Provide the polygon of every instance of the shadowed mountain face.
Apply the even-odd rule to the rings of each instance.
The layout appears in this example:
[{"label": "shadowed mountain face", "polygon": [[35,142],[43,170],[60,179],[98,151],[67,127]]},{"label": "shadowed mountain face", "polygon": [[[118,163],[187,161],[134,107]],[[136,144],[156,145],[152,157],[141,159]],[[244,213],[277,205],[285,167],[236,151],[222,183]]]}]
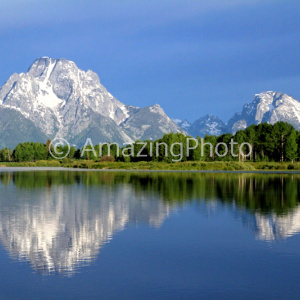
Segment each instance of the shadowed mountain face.
[{"label": "shadowed mountain face", "polygon": [[226,208],[230,210],[231,216],[253,232],[257,239],[268,240],[285,239],[300,232],[300,220],[299,191],[300,175],[290,175],[212,174],[175,173],[110,173],[66,171],[40,172],[0,172],[0,238],[2,243],[12,257],[29,262],[35,271],[44,274],[62,273],[68,275],[78,272],[82,266],[91,264],[101,252],[101,248],[113,238],[115,234],[131,224],[142,223],[159,228],[167,216],[171,216],[173,211],[189,205],[205,203],[204,213]]},{"label": "shadowed mountain face", "polygon": [[0,127],[2,131],[0,141],[0,149],[4,148],[8,145],[15,145],[18,143],[22,143],[30,141],[34,142],[45,141],[48,137],[43,133],[40,130],[33,122],[22,115],[19,111],[5,107],[0,107]]}]

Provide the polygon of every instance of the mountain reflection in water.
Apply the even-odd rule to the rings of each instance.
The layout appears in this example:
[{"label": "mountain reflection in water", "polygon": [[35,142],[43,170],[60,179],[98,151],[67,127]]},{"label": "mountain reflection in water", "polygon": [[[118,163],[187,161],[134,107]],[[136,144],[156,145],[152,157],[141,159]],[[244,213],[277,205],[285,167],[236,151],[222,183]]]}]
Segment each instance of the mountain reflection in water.
[{"label": "mountain reflection in water", "polygon": [[227,207],[242,224],[251,229],[258,239],[267,240],[284,239],[300,232],[299,175],[234,174],[160,173],[76,172],[72,171],[39,171],[35,172],[0,172],[0,240],[13,258],[28,261],[37,272],[44,274],[62,273],[69,276],[78,271],[80,267],[88,265],[97,257],[102,246],[110,240],[116,232],[120,231],[130,224],[142,222],[158,228],[172,211],[190,203],[205,203],[207,211],[213,207],[220,209]]}]

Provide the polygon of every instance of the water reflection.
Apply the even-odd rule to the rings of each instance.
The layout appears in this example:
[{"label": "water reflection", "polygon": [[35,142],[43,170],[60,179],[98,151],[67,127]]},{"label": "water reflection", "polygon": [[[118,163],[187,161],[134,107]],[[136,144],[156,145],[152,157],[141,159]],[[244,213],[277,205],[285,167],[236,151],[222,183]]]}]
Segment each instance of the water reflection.
[{"label": "water reflection", "polygon": [[257,238],[265,240],[273,240],[286,238],[300,232],[299,182],[300,177],[296,175],[209,174],[181,173],[134,173],[62,172],[53,171],[49,172],[14,172],[0,173],[0,239],[13,258],[29,261],[35,271],[45,274],[57,272],[71,275],[81,267],[90,264],[99,253],[101,246],[110,240],[116,232],[124,229],[127,225],[138,222],[144,222],[149,225],[159,227],[172,210],[190,202],[205,202],[208,208],[212,205],[221,209],[225,206],[230,208],[236,218],[253,231]]},{"label": "water reflection", "polygon": [[277,216],[273,214],[269,217],[264,216],[262,217],[256,214],[256,221],[259,229],[258,232],[258,237],[261,239],[271,240],[278,239],[286,238],[291,236],[299,232],[300,232],[300,209],[298,206],[294,211],[284,216]]},{"label": "water reflection", "polygon": [[[10,174],[11,180],[5,181],[7,185],[1,186],[0,237],[2,242],[12,256],[24,260],[28,260],[34,269],[41,273],[47,274],[57,272],[71,275],[80,267],[90,263],[98,254],[102,245],[111,239],[115,232],[121,230],[129,223],[142,221],[154,226],[158,227],[169,212],[169,205],[160,201],[154,197],[136,196],[132,187],[127,184],[119,186],[109,186],[102,188],[88,184],[82,185],[80,180],[73,184],[62,184],[54,174],[41,174],[42,178],[38,177],[40,182],[34,180],[36,174]],[[46,180],[45,189],[41,184],[42,180]],[[20,176],[25,180],[20,180]],[[33,176],[32,180],[28,179]]]}]

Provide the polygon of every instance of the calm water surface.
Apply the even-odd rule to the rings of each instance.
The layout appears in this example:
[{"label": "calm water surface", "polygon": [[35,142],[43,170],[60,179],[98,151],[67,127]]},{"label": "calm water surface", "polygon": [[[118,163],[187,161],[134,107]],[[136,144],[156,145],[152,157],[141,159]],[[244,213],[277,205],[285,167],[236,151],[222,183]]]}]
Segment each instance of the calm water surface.
[{"label": "calm water surface", "polygon": [[52,171],[15,172],[0,172],[0,299],[271,299],[300,299],[300,175],[168,173],[139,173]]}]

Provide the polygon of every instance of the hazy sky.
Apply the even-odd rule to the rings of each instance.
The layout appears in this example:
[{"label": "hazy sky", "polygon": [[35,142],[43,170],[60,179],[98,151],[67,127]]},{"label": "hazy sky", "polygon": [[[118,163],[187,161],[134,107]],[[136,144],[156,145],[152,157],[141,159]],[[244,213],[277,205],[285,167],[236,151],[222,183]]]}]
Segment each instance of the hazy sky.
[{"label": "hazy sky", "polygon": [[225,121],[236,111],[240,111],[244,103],[252,101],[255,93],[270,90],[282,91],[295,97],[300,100],[300,1],[216,0],[181,1],[151,0],[130,1],[54,0],[11,0],[1,3],[0,26],[1,59],[0,78],[1,86],[13,72],[24,72],[35,59],[42,56],[57,58],[63,57],[73,61],[83,70],[91,69],[98,74],[102,83],[113,95],[126,104],[145,106],[159,103],[170,117],[186,118],[192,121],[208,113],[216,114]]}]

